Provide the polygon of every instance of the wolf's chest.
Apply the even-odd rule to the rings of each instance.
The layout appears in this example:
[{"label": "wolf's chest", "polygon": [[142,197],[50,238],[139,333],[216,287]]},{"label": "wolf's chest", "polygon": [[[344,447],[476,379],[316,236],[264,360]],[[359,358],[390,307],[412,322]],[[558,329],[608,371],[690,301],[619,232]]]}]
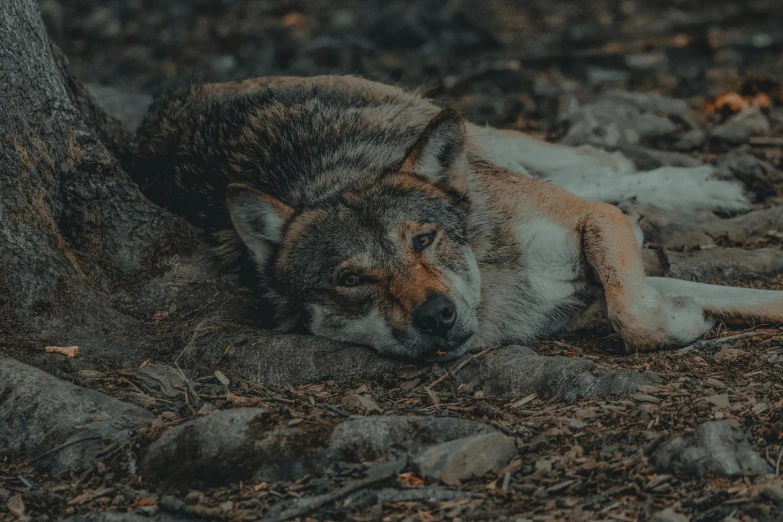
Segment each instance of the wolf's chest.
[{"label": "wolf's chest", "polygon": [[[585,304],[582,296],[588,286],[584,279],[576,233],[550,221],[541,219],[515,227],[508,239],[514,241],[513,250],[516,255],[506,255],[482,266],[482,299],[480,327],[483,344],[523,342],[551,334],[561,329]],[[512,250],[508,245],[503,245],[507,251]]]}]

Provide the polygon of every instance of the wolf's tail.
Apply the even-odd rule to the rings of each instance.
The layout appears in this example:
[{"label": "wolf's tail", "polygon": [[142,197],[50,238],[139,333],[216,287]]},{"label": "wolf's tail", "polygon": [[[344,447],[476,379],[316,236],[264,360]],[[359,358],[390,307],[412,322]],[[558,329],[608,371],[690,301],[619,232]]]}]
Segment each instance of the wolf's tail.
[{"label": "wolf's tail", "polygon": [[676,279],[653,277],[647,277],[648,284],[666,296],[677,297],[687,297],[699,304],[708,315],[728,323],[769,322],[776,323],[783,323],[783,291],[764,290],[732,287],[699,283]]}]

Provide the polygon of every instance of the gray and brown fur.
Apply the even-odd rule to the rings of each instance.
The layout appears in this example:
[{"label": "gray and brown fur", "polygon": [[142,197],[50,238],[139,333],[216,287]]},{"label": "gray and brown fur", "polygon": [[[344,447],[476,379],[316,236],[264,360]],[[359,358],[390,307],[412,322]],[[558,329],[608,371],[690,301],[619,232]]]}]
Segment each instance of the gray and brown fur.
[{"label": "gray and brown fur", "polygon": [[[458,356],[473,346],[529,341],[580,323],[580,314],[596,302],[631,348],[648,349],[689,342],[709,329],[716,319],[727,315],[782,320],[783,304],[781,293],[730,289],[722,293],[707,285],[678,292],[670,283],[644,277],[636,238],[629,222],[614,206],[582,199],[527,175],[529,170],[555,173],[564,170],[561,152],[574,159],[570,168],[579,168],[580,153],[587,162],[615,169],[614,158],[599,152],[579,152],[539,142],[517,133],[480,128],[464,122],[457,113],[404,90],[351,77],[330,76],[310,78],[279,77],[185,87],[159,96],[139,130],[135,177],[151,198],[200,226],[220,230],[229,244],[238,237],[259,269],[262,291],[272,302],[281,328],[303,327],[324,336],[374,347],[378,352],[410,357]],[[712,296],[723,304],[713,306],[702,295]]]}]

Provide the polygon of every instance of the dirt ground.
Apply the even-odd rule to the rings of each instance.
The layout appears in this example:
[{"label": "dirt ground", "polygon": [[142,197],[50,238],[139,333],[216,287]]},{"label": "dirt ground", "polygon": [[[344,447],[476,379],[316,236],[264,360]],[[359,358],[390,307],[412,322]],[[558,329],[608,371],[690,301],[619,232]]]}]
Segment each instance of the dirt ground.
[{"label": "dirt ground", "polygon": [[[114,0],[40,0],[42,14],[52,37],[69,58],[71,71],[85,83],[103,85],[138,94],[150,94],[160,82],[190,75],[221,80],[273,74],[349,73],[420,88],[479,123],[519,129],[556,141],[567,135],[569,106],[588,103],[610,88],[651,93],[685,100],[698,123],[672,118],[680,134],[699,125],[715,128],[748,106],[757,105],[769,127],[737,140],[704,139],[687,149],[666,134],[643,140],[644,148],[687,155],[714,165],[738,150],[764,162],[770,170],[756,210],[780,207],[783,194],[780,173],[783,163],[783,3],[774,0],[706,1],[599,0],[590,2],[386,1]],[[703,344],[687,350],[627,356],[611,331],[541,342],[533,347],[539,355],[587,358],[608,370],[655,373],[661,378],[630,395],[587,397],[570,401],[534,393],[512,397],[474,389],[440,367],[405,367],[376,378],[343,383],[329,381],[271,389],[239,378],[223,384],[219,375],[201,375],[185,393],[154,393],[138,381],[130,368],[106,367],[65,376],[72,382],[138,404],[155,414],[160,428],[215,411],[254,406],[272,412],[280,425],[317,427],[353,416],[412,415],[451,417],[482,422],[515,439],[518,453],[501,469],[451,486],[408,470],[371,487],[397,492],[376,503],[348,494],[305,515],[301,520],[536,520],[648,521],[666,507],[686,517],[655,520],[730,521],[783,521],[783,498],[775,497],[783,467],[783,326],[766,324],[743,330],[720,325]],[[298,479],[192,488],[147,482],[138,475],[119,476],[101,463],[81,474],[41,474],[30,459],[0,450],[0,520],[52,520],[107,511],[176,519],[257,520],[274,504],[337,490],[362,478],[370,462],[346,464],[319,475],[308,474]],[[713,471],[697,476],[659,470],[651,457],[670,437],[691,432],[707,421],[735,419],[756,453],[775,471],[767,476],[727,476]],[[732,248],[777,251],[782,258],[783,221],[777,229],[713,236],[714,244],[665,245],[676,254]],[[744,273],[741,264],[735,271],[709,273],[707,281],[783,290],[782,272]]]}]

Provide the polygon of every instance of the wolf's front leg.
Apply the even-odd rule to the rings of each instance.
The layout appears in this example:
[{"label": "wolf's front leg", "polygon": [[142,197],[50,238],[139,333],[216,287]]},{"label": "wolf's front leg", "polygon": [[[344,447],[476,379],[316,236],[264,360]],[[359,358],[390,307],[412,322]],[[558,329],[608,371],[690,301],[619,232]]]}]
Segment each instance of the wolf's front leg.
[{"label": "wolf's front leg", "polygon": [[581,236],[582,254],[604,287],[609,321],[624,340],[629,351],[649,351],[669,346],[684,345],[697,339],[713,327],[715,321],[706,315],[704,309],[698,301],[686,295],[663,294],[648,284],[636,238],[630,223],[620,210],[610,205],[595,203],[584,215],[577,226]]}]

